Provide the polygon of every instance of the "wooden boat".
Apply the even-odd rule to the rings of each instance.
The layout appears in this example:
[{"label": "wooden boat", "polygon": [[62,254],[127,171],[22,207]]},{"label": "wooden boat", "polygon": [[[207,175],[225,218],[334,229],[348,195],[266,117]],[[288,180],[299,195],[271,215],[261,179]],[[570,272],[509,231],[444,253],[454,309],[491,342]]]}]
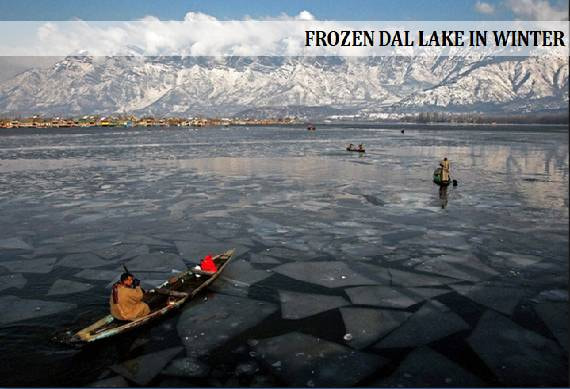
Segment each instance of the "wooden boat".
[{"label": "wooden boat", "polygon": [[450,180],[443,181],[442,178],[442,168],[440,167],[436,169],[435,168],[433,175],[433,182],[441,186],[447,186],[450,184]]},{"label": "wooden boat", "polygon": [[234,253],[235,249],[231,249],[222,254],[216,255],[213,260],[218,270],[214,273],[208,273],[195,269],[190,269],[180,273],[160,285],[154,289],[154,293],[146,293],[144,297],[143,301],[149,305],[151,313],[141,318],[131,321],[122,321],[115,318],[110,314],[99,320],[93,324],[77,332],[71,339],[71,343],[88,343],[120,334],[142,326],[150,322],[163,316],[169,312],[178,308],[210,285],[219,276],[231,259]]},{"label": "wooden boat", "polygon": [[346,149],[347,151],[356,152],[365,153],[365,149],[352,148],[348,147]]}]

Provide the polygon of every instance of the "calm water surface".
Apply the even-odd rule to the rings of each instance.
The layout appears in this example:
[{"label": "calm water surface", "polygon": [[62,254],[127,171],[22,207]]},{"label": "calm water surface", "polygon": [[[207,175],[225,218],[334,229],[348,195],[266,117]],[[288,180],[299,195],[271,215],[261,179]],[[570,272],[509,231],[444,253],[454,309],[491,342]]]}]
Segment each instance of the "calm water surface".
[{"label": "calm water surface", "polygon": [[[1,130],[0,141],[0,308],[4,317],[0,319],[0,386],[104,385],[201,386],[470,386],[568,385],[568,353],[568,129],[534,126],[406,126],[404,135],[399,128],[356,128],[328,125],[309,132],[302,128],[256,127],[205,128]],[[136,268],[137,275],[148,288],[210,253],[236,247],[238,256],[210,291],[153,326],[78,351],[53,341],[52,336],[78,329],[107,313],[110,288],[124,263]],[[444,155],[452,161],[452,176],[459,184],[443,192],[430,181],[433,170]],[[348,143],[365,143],[366,155],[343,151]],[[155,270],[152,259],[158,257],[170,265],[170,272]],[[125,372],[133,359],[142,371]]]}]

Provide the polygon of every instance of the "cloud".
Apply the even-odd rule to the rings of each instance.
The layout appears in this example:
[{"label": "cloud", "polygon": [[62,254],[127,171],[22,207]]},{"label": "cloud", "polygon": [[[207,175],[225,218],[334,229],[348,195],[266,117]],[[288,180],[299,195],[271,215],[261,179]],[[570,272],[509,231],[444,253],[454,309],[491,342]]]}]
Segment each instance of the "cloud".
[{"label": "cloud", "polygon": [[495,8],[494,6],[490,4],[485,2],[477,1],[474,7],[476,11],[482,14],[490,15],[495,13]]},{"label": "cloud", "polygon": [[564,5],[552,6],[548,0],[507,0],[505,5],[511,10],[516,17],[526,20],[568,20],[568,1]]}]

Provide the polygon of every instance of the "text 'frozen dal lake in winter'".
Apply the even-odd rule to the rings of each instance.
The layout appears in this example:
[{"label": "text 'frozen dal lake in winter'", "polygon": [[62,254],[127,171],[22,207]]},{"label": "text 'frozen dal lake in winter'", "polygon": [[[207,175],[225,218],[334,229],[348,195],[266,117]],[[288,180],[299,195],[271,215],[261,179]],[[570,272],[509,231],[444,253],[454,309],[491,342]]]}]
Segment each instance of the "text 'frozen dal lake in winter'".
[{"label": "text 'frozen dal lake in winter'", "polygon": [[[544,126],[449,126],[359,127],[327,125],[313,131],[290,127],[3,130],[0,134],[0,339],[3,351],[0,385],[199,386],[556,386],[568,384],[568,130]],[[152,287],[206,255],[235,247],[238,255],[209,290],[177,312],[141,330],[78,351],[50,340],[64,330],[76,330],[107,313],[111,285],[120,275],[122,263],[132,268],[144,287]],[[433,170],[445,155],[452,161],[452,177],[460,183],[442,195],[432,181]],[[344,151],[348,143],[365,143],[365,155]]]}]

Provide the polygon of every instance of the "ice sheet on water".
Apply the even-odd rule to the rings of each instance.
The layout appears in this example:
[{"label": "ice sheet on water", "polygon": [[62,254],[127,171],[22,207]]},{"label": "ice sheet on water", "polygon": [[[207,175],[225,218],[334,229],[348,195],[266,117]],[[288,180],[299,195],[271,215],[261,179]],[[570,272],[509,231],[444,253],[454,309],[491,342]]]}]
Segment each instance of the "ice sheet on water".
[{"label": "ice sheet on water", "polygon": [[58,258],[53,257],[51,258],[43,258],[37,259],[23,260],[0,262],[0,266],[5,268],[12,272],[17,273],[31,273],[46,274],[52,271],[54,265],[57,259]]},{"label": "ice sheet on water", "polygon": [[148,245],[167,246],[172,246],[169,242],[159,239],[148,236],[137,234],[128,234],[120,240],[126,243],[131,243]]},{"label": "ice sheet on water", "polygon": [[137,256],[140,255],[148,254],[150,251],[148,246],[146,245],[138,245],[123,254],[120,259],[123,260],[129,259]]},{"label": "ice sheet on water", "polygon": [[532,299],[532,301],[537,302],[568,302],[568,290],[560,289],[550,289],[552,290],[547,290],[540,292],[537,296]]},{"label": "ice sheet on water", "polygon": [[315,262],[306,262],[290,263],[279,266],[272,270],[275,272],[297,280],[320,285],[325,287],[332,288],[360,285],[374,285],[376,282],[355,272],[348,267],[346,263],[337,261],[323,262],[325,261],[319,261]]},{"label": "ice sheet on water", "polygon": [[118,244],[113,244],[105,248],[95,251],[94,254],[107,260],[116,257],[123,256],[132,251],[138,248],[139,246],[135,244],[124,244],[119,242]]},{"label": "ice sheet on water", "polygon": [[12,274],[0,276],[0,291],[12,288],[22,289],[26,285],[27,281],[21,274]]},{"label": "ice sheet on water", "polygon": [[543,260],[543,258],[531,255],[525,255],[512,253],[501,251],[496,251],[493,256],[490,256],[490,261],[495,267],[495,265],[513,268],[522,268],[528,266],[533,265]]},{"label": "ice sheet on water", "polygon": [[178,333],[183,343],[187,348],[188,355],[205,355],[215,348],[222,345],[232,337],[256,325],[278,309],[275,305],[265,302],[221,294],[215,294],[206,300],[197,299],[194,304],[188,304],[179,318],[177,327]]},{"label": "ice sheet on water", "polygon": [[303,251],[292,250],[285,247],[280,246],[276,246],[268,249],[263,253],[269,256],[278,258],[283,259],[298,261],[300,257],[304,257],[308,255],[302,252]]},{"label": "ice sheet on water", "polygon": [[524,289],[517,287],[500,286],[482,283],[477,285],[451,285],[449,286],[462,295],[480,304],[498,311],[510,316],[521,299],[528,294]]},{"label": "ice sheet on water", "polygon": [[273,274],[263,270],[258,270],[252,267],[250,263],[244,260],[234,260],[228,264],[223,273],[224,278],[233,280],[250,285],[265,279],[271,276]]},{"label": "ice sheet on water", "polygon": [[247,298],[249,292],[249,288],[250,284],[240,281],[229,278],[226,278],[223,273],[217,280],[208,287],[208,290],[218,293],[221,293],[233,296],[243,297]]},{"label": "ice sheet on water", "polygon": [[57,263],[57,266],[60,266],[83,269],[100,267],[111,264],[107,261],[103,260],[99,257],[94,254],[88,253],[84,253],[80,254],[71,254],[66,256]]},{"label": "ice sheet on water", "polygon": [[[206,255],[210,254],[215,255],[220,254],[231,248],[235,248],[228,243],[229,242],[214,239],[202,234],[189,234],[187,241],[177,241],[175,242],[178,252],[184,259],[187,263],[199,263]],[[247,251],[248,250],[241,246],[236,246],[236,251],[233,255],[238,255]]]},{"label": "ice sheet on water", "polygon": [[462,232],[456,231],[437,231],[431,230],[426,233],[423,242],[427,242],[440,248],[449,248],[457,250],[468,250],[471,246],[467,239],[467,234]]},{"label": "ice sheet on water", "polygon": [[471,373],[439,353],[426,346],[421,346],[410,353],[400,364],[397,370],[389,377],[376,382],[371,386],[380,387],[481,387],[485,386],[484,382]]},{"label": "ice sheet on water", "polygon": [[119,278],[121,273],[123,272],[123,268],[118,268],[115,270],[102,270],[86,269],[74,275],[75,277],[89,280],[98,281],[110,281],[115,282]]},{"label": "ice sheet on water", "polygon": [[429,260],[416,267],[416,270],[421,270],[426,272],[430,272],[452,278],[475,282],[489,279],[499,274],[498,272],[482,263],[480,260],[472,256],[448,255],[442,255]]},{"label": "ice sheet on water", "polygon": [[543,302],[534,306],[534,309],[541,319],[546,325],[550,331],[556,338],[561,346],[568,352],[569,337],[568,334],[568,302]]},{"label": "ice sheet on water", "polygon": [[8,324],[50,315],[76,308],[76,305],[67,303],[40,300],[22,299],[15,296],[7,295],[5,296],[0,296],[0,309],[2,313],[0,316],[0,324]]},{"label": "ice sheet on water", "polygon": [[128,387],[128,382],[121,376],[113,376],[115,377],[111,377],[99,380],[88,385],[86,386],[88,387],[105,388],[121,388]]},{"label": "ice sheet on water", "polygon": [[93,287],[91,284],[72,281],[68,280],[60,279],[54,282],[50,288],[47,294],[48,296],[59,295],[64,295],[82,292],[90,289]]},{"label": "ice sheet on water", "polygon": [[423,236],[425,233],[424,231],[412,230],[404,230],[400,231],[392,232],[381,235],[384,243],[391,246],[400,244],[406,240]]},{"label": "ice sheet on water", "polygon": [[172,360],[161,373],[161,374],[169,376],[179,377],[198,378],[207,377],[210,371],[210,367],[206,364],[194,358],[185,357]]},{"label": "ice sheet on water", "polygon": [[77,218],[71,221],[70,224],[85,224],[92,223],[98,220],[105,218],[105,215],[101,214],[90,214],[88,215],[84,215]]},{"label": "ice sheet on water", "polygon": [[423,288],[408,288],[388,286],[360,286],[362,287],[349,288],[345,290],[350,299],[353,304],[364,305],[370,305],[384,307],[405,308],[436,296],[449,292],[447,289]]},{"label": "ice sheet on water", "polygon": [[14,238],[1,239],[0,242],[0,249],[15,250],[25,250],[29,251],[33,250],[33,247],[21,239],[20,238],[16,238],[12,237]]},{"label": "ice sheet on water", "polygon": [[125,378],[141,386],[148,385],[162,370],[171,360],[183,350],[183,347],[174,347],[157,352],[143,355],[139,357],[111,366],[111,369]]},{"label": "ice sheet on water", "polygon": [[143,254],[138,256],[125,263],[130,272],[139,271],[169,272],[174,269],[180,271],[184,270],[188,267],[181,258],[180,256],[171,253],[167,253],[153,252],[155,253]]},{"label": "ice sheet on water", "polygon": [[470,328],[468,324],[460,317],[444,305],[438,302],[432,301],[428,301],[403,324],[374,346],[376,349],[412,347],[424,345],[452,334]]},{"label": "ice sheet on water", "polygon": [[277,264],[281,264],[281,261],[273,257],[271,257],[262,253],[258,254],[250,253],[250,262],[256,264],[266,264],[270,265]]},{"label": "ice sheet on water", "polygon": [[442,277],[434,275],[430,275],[408,272],[390,268],[388,271],[390,275],[392,283],[395,285],[412,287],[415,286],[439,286],[446,285],[452,283],[457,282],[457,280],[452,278]]},{"label": "ice sheet on water", "polygon": [[281,304],[282,318],[296,320],[315,315],[319,313],[345,306],[350,304],[347,300],[339,296],[333,296],[314,294],[301,293],[281,290],[279,294]]},{"label": "ice sheet on water", "polygon": [[375,355],[356,351],[344,346],[298,332],[293,332],[286,334],[261,340],[254,348],[260,360],[289,386],[298,387],[348,387],[356,384],[364,379],[388,362],[385,358]]},{"label": "ice sheet on water", "polygon": [[372,344],[402,324],[412,314],[407,312],[354,307],[345,307],[340,309],[344,322],[345,328],[347,333],[351,334],[353,340],[347,341],[347,345],[356,349],[362,349]]},{"label": "ice sheet on water", "polygon": [[492,311],[486,311],[479,321],[475,329],[467,339],[470,346],[493,372],[502,384],[509,386],[568,386],[568,364],[566,355],[555,342],[529,330],[523,328],[501,315]]},{"label": "ice sheet on water", "polygon": [[173,205],[167,208],[170,213],[170,217],[176,220],[183,219],[185,215],[187,210],[197,203],[197,199],[187,199],[180,201]]}]

